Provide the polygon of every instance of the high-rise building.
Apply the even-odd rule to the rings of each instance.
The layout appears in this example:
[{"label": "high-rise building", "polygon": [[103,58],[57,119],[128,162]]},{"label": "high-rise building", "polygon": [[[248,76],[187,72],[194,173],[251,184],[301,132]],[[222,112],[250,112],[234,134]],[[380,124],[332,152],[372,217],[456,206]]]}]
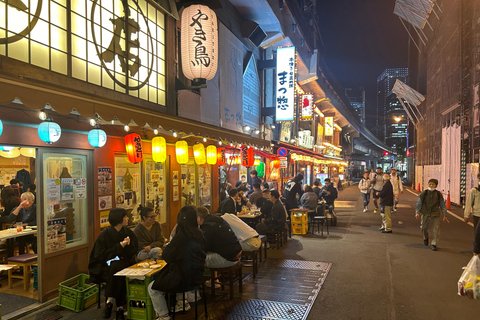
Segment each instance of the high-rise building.
[{"label": "high-rise building", "polygon": [[377,78],[377,111],[376,128],[375,133],[380,140],[386,142],[386,137],[387,133],[386,126],[386,122],[387,116],[386,111],[388,110],[387,101],[396,80],[398,79],[407,84],[408,84],[408,68],[388,68],[383,71]]},{"label": "high-rise building", "polygon": [[408,119],[407,115],[400,102],[397,98],[397,95],[391,92],[386,98],[385,123],[386,138],[385,141],[386,144],[393,149],[398,151],[403,149],[403,156],[405,156],[406,150],[407,129],[408,123]]},{"label": "high-rise building", "polygon": [[[361,86],[356,90],[350,88],[346,88],[345,91],[347,97],[350,102],[350,104],[355,112],[355,114],[359,116],[360,121],[364,126],[365,124],[365,91],[363,86]],[[351,91],[351,93],[348,92]]]}]

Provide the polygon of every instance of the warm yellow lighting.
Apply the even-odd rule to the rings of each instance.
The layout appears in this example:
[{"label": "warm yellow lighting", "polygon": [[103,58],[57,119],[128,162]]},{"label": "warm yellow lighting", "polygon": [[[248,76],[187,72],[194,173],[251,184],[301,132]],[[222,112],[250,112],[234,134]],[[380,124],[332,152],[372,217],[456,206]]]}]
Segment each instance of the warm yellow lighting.
[{"label": "warm yellow lighting", "polygon": [[212,145],[208,145],[210,146],[207,146],[206,151],[207,163],[211,165],[215,165],[217,162],[217,150],[216,146]]},{"label": "warm yellow lighting", "polygon": [[194,145],[193,148],[194,157],[196,164],[201,165],[205,164],[206,162],[206,158],[204,145],[200,143],[198,143]]},{"label": "warm yellow lighting", "polygon": [[397,122],[401,121],[401,118],[400,117],[396,117],[393,119]]},{"label": "warm yellow lighting", "polygon": [[188,143],[185,141],[177,141],[175,145],[176,149],[175,148],[176,154],[176,159],[179,164],[184,164],[188,163]]},{"label": "warm yellow lighting", "polygon": [[155,162],[160,162],[162,163],[166,161],[167,152],[166,142],[165,138],[161,137],[154,137],[152,140],[152,157]]}]

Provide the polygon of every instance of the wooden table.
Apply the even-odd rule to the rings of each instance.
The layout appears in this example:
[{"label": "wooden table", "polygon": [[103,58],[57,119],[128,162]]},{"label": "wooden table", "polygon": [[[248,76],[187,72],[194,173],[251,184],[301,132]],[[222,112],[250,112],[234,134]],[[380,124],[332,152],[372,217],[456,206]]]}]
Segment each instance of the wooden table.
[{"label": "wooden table", "polygon": [[155,262],[152,260],[145,260],[121,271],[114,275],[126,276],[128,319],[139,320],[150,320],[155,319],[155,313],[148,291],[149,284],[153,281],[154,275],[164,268],[167,263],[163,260],[157,260],[157,264],[162,266],[161,267],[153,269],[140,266],[144,263]]},{"label": "wooden table", "polygon": [[252,228],[255,229],[256,225],[261,221],[261,214],[245,214],[241,215],[239,214],[236,216]]},{"label": "wooden table", "polygon": [[29,229],[23,229],[23,231],[19,232],[18,233],[16,228],[9,228],[11,229],[0,230],[0,240],[7,240],[7,256],[10,257],[14,255],[14,248],[13,239],[16,238],[29,235],[35,235],[37,232],[37,230]]}]

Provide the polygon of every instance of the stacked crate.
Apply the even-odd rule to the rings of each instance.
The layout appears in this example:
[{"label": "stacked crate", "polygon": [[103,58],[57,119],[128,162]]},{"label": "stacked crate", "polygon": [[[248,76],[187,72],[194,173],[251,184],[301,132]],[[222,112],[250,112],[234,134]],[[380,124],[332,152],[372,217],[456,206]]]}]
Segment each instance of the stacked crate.
[{"label": "stacked crate", "polygon": [[98,296],[98,287],[96,284],[88,283],[89,275],[84,274],[80,274],[72,278],[64,281],[59,284],[59,298],[57,304],[61,306],[76,312],[80,312],[89,306],[97,302]]},{"label": "stacked crate", "polygon": [[148,292],[148,286],[152,280],[152,277],[147,277],[143,280],[130,279],[126,278],[127,284],[128,312],[128,319],[137,320],[150,320],[155,319],[155,312],[150,298]]},{"label": "stacked crate", "polygon": [[308,216],[307,211],[294,211],[291,213],[292,233],[293,234],[306,234],[308,230]]}]

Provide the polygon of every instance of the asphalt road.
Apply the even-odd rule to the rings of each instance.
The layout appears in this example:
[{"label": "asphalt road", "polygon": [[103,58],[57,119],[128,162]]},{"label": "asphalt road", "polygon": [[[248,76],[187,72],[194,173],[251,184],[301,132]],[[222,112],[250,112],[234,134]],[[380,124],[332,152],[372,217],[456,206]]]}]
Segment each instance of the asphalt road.
[{"label": "asphalt road", "polygon": [[[373,203],[369,205],[369,211],[364,214],[362,200],[356,185],[339,192],[339,200],[348,202],[349,206],[336,208],[339,217],[337,227],[330,227],[330,235],[322,237],[316,235],[294,236],[282,251],[270,250],[269,258],[301,259],[334,263],[308,317],[309,320],[326,319],[464,319],[471,318],[475,311],[479,310],[480,302],[457,295],[457,282],[462,272],[462,267],[466,265],[472,256],[473,227],[448,214],[450,223],[441,222],[440,239],[436,253],[424,245],[419,226],[419,221],[414,218],[414,208],[418,196],[408,191],[403,192],[400,200],[401,206],[393,215],[393,234],[382,234],[379,230],[381,217],[373,212]],[[463,217],[462,210],[454,207],[452,211]]]}]

